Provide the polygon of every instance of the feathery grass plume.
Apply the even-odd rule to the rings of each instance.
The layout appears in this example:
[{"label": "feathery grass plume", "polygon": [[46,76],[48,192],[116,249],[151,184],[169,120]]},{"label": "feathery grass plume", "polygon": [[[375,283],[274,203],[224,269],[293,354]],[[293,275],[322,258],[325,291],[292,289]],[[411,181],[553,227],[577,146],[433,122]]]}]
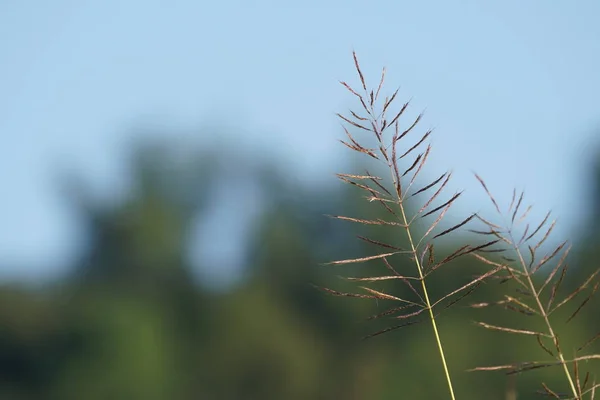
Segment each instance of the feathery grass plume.
[{"label": "feathery grass plume", "polygon": [[[348,115],[336,114],[348,125],[343,127],[348,140],[340,141],[347,147],[382,163],[388,168],[391,177],[388,181],[367,171],[363,174],[337,174],[339,179],[364,191],[368,201],[378,204],[388,215],[387,219],[367,219],[354,216],[332,216],[338,219],[364,225],[376,225],[394,228],[398,233],[397,238],[403,237],[408,244],[408,249],[401,249],[397,243],[387,243],[371,238],[359,236],[361,240],[378,248],[379,252],[366,257],[333,261],[328,265],[340,265],[362,263],[380,263],[388,272],[383,275],[345,278],[351,281],[364,283],[363,293],[348,293],[322,288],[334,295],[395,302],[393,306],[369,319],[391,317],[400,323],[373,333],[370,337],[412,325],[427,319],[432,327],[451,398],[456,399],[436,318],[438,313],[469,294],[487,278],[504,268],[500,265],[484,274],[471,279],[465,284],[435,298],[431,295],[428,284],[435,272],[457,258],[486,249],[499,241],[495,240],[476,246],[462,246],[440,260],[434,255],[434,241],[456,232],[474,219],[476,215],[471,215],[453,226],[443,230],[438,226],[462,192],[443,198],[442,194],[450,179],[452,174],[447,172],[421,187],[414,187],[431,151],[431,145],[426,143],[432,130],[416,135],[416,127],[423,115],[418,115],[403,131],[400,127],[400,120],[410,103],[405,103],[392,113],[398,90],[381,101],[380,97],[386,73],[385,67],[376,90],[369,90],[355,53],[353,53],[355,67],[359,77],[362,91],[356,90],[345,82],[340,82],[359,102],[362,110],[358,112],[350,111]],[[410,296],[398,296],[366,284],[397,282]],[[398,270],[395,260],[398,255],[406,255],[412,264],[411,270]],[[421,207],[411,216],[406,205],[408,200],[421,202]],[[422,234],[417,233],[416,227],[418,220],[429,224]],[[374,147],[369,147],[363,143],[370,138],[374,143]],[[352,135],[348,127],[356,128],[356,135]]]},{"label": "feathery grass plume", "polygon": [[[555,227],[556,221],[549,222],[550,212],[539,223],[532,225],[525,222],[532,206],[523,209],[524,193],[522,192],[517,199],[515,190],[507,214],[503,213],[482,178],[475,174],[475,176],[487,194],[499,216],[507,221],[506,226],[497,225],[479,215],[475,216],[484,226],[483,230],[471,230],[475,233],[487,237],[495,237],[500,246],[481,250],[472,254],[478,259],[496,269],[502,266],[504,276],[495,275],[505,281],[512,281],[515,287],[501,299],[493,303],[481,303],[471,305],[477,309],[495,305],[500,306],[524,318],[537,317],[540,328],[535,330],[493,325],[482,322],[477,323],[484,328],[532,338],[544,353],[548,355],[548,360],[526,362],[475,368],[471,371],[484,371],[503,370],[511,374],[537,369],[556,366],[562,369],[569,393],[560,393],[553,390],[543,383],[541,393],[556,399],[576,399],[593,398],[598,385],[591,381],[589,372],[582,372],[580,368],[581,361],[600,359],[600,354],[585,354],[583,350],[588,350],[590,345],[600,337],[600,332],[593,336],[575,350],[573,356],[569,358],[561,345],[562,341],[556,326],[559,322],[567,323],[576,317],[600,287],[600,268],[595,270],[572,291],[563,295],[559,294],[568,268],[566,260],[571,246],[563,241],[546,254],[540,257],[541,248]],[[500,254],[499,260],[495,261],[485,254]],[[557,315],[558,310],[567,314],[567,318]],[[546,266],[548,270],[545,276],[540,271]]]}]

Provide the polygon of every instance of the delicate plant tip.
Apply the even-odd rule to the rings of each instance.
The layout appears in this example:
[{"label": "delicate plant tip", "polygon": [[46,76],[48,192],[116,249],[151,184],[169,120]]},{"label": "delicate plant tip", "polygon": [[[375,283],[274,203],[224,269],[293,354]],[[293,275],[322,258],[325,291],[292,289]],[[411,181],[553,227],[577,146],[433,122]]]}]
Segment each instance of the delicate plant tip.
[{"label": "delicate plant tip", "polygon": [[510,204],[508,209],[508,213],[511,213],[514,203],[516,196],[516,188],[513,188],[512,196]]},{"label": "delicate plant tip", "polygon": [[382,69],[382,73],[379,85],[378,86],[375,96],[374,101],[377,101],[381,89],[383,85],[385,79],[386,69],[384,66]]},{"label": "delicate plant tip", "polygon": [[544,333],[526,330],[517,329],[509,328],[488,324],[481,322],[477,323],[486,329],[495,330],[518,334],[538,336],[551,337],[547,334],[544,334]]},{"label": "delicate plant tip", "polygon": [[[356,114],[354,111],[350,110],[351,115],[355,118],[361,121],[368,121],[368,119],[364,117],[362,117]],[[339,116],[341,115],[339,114],[335,114]]]},{"label": "delicate plant tip", "polygon": [[[391,98],[386,98],[386,99],[383,106],[382,114],[385,114],[386,111],[389,106],[394,100],[399,91],[399,87],[392,95]],[[407,102],[401,110],[402,112],[408,105],[408,103]],[[393,125],[395,122],[395,120],[390,124],[388,125]]]},{"label": "delicate plant tip", "polygon": [[353,51],[353,56],[357,72],[358,72],[362,85],[364,90],[367,91],[367,89],[363,74],[362,73],[359,64],[355,51]]},{"label": "delicate plant tip", "polygon": [[558,399],[562,399],[561,395],[558,394],[551,390],[546,384],[542,382],[542,386],[544,390],[542,393],[544,393],[554,398]]},{"label": "delicate plant tip", "polygon": [[361,96],[345,82],[341,81],[339,82],[344,86],[353,94],[359,98],[361,98]]},{"label": "delicate plant tip", "polygon": [[514,224],[515,219],[518,212],[524,196],[524,192],[521,192],[521,194],[518,201],[512,216],[511,221]]},{"label": "delicate plant tip", "polygon": [[485,183],[481,177],[475,173],[474,174],[476,178],[480,183],[483,187],[496,209],[499,214],[501,213],[500,209],[496,201],[489,190],[488,189]]},{"label": "delicate plant tip", "polygon": [[350,259],[334,261],[328,263],[325,265],[336,265],[354,263],[359,263],[367,261],[369,261],[391,256],[395,254],[397,254],[397,252],[392,252],[394,253],[388,253],[365,257],[353,259]]},{"label": "delicate plant tip", "polygon": [[354,126],[355,127],[362,129],[369,132],[371,129],[365,127],[349,119],[338,113],[339,114],[335,114],[346,122]]},{"label": "delicate plant tip", "polygon": [[580,347],[577,350],[578,353],[593,343],[599,338],[600,338],[600,332],[597,333],[597,334],[587,341]]}]

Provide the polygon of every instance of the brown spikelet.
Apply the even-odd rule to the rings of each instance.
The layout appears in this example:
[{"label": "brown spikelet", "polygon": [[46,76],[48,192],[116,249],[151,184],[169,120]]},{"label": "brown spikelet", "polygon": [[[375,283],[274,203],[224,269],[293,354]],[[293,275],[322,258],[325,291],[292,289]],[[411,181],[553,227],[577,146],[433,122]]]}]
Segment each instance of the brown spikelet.
[{"label": "brown spikelet", "polygon": [[420,322],[419,320],[412,320],[414,321],[409,321],[402,324],[393,326],[376,332],[363,337],[362,339],[364,340],[369,339],[382,334],[390,332],[395,330],[413,325]]},{"label": "brown spikelet", "polygon": [[553,357],[554,359],[555,355],[543,342],[541,336],[538,336],[536,337],[539,345],[544,351],[552,357]]},{"label": "brown spikelet", "polygon": [[[432,131],[430,130],[425,133],[417,143],[410,148],[404,153],[399,157],[402,158],[403,158],[409,154],[421,145],[427,138],[430,135]],[[403,135],[408,132],[408,130],[404,132]],[[415,125],[417,121],[418,123],[418,118],[416,122],[415,120]]]},{"label": "brown spikelet", "polygon": [[420,160],[423,156],[423,154],[419,154],[416,158],[412,164],[402,175],[403,178],[406,175],[416,167]]},{"label": "brown spikelet", "polygon": [[379,219],[377,220],[373,220],[361,219],[343,216],[329,216],[336,219],[338,219],[362,224],[371,225],[383,225],[399,226],[401,227],[406,225],[399,223],[392,221],[388,221]]},{"label": "brown spikelet", "polygon": [[474,174],[476,178],[480,183],[482,185],[488,196],[494,205],[498,213],[501,213],[500,209],[496,201],[489,190],[488,189],[485,183],[481,177],[479,175],[475,174]]},{"label": "brown spikelet", "polygon": [[[396,90],[391,97],[392,98],[386,99],[386,100],[383,107],[382,114],[386,114],[384,113],[388,110],[387,109],[391,104],[394,100],[399,91],[399,89],[396,89]],[[394,123],[393,121],[392,123],[388,125],[393,125]],[[408,102],[405,106],[405,107],[408,106]]]},{"label": "brown spikelet", "polygon": [[449,233],[454,231],[459,228],[463,226],[472,220],[475,216],[475,214],[473,214],[467,218],[466,219],[450,228],[449,228],[438,234],[433,237],[433,239],[443,236]]},{"label": "brown spikelet", "polygon": [[401,251],[403,251],[401,248],[379,241],[358,235],[357,236],[358,238],[366,242],[379,246],[390,249]]},{"label": "brown spikelet", "polygon": [[391,256],[395,254],[399,254],[396,252],[392,252],[394,253],[388,253],[380,254],[372,256],[362,257],[353,259],[339,260],[330,262],[325,264],[326,265],[336,265],[345,264],[356,263],[360,263],[377,259]]},{"label": "brown spikelet", "polygon": [[439,215],[436,219],[430,226],[423,236],[425,238],[429,236],[429,235],[442,220],[446,214],[450,207],[450,205],[446,205],[442,212]]},{"label": "brown spikelet", "polygon": [[[354,112],[355,111],[350,110],[350,112],[353,118],[354,118],[361,121],[368,121],[368,118],[359,116],[359,115]],[[335,114],[339,116],[340,116],[339,112],[338,114]],[[344,119],[345,121],[345,118]]]},{"label": "brown spikelet", "polygon": [[[409,102],[408,102],[403,105],[403,106],[394,117],[390,122],[388,125],[391,126],[391,125],[395,125],[398,121],[398,120],[404,112],[408,106],[409,104]],[[405,133],[403,133],[403,135],[409,132],[405,131]],[[417,121],[414,123],[413,123],[415,126]]]},{"label": "brown spikelet", "polygon": [[577,349],[577,351],[578,353],[590,345],[594,342],[599,338],[600,338],[600,332],[598,332],[598,333],[587,341]]},{"label": "brown spikelet", "polygon": [[512,196],[510,204],[508,209],[508,213],[510,213],[512,212],[512,208],[514,204],[514,202],[516,198],[516,188],[513,188]]},{"label": "brown spikelet", "polygon": [[386,68],[382,68],[382,73],[380,81],[375,95],[374,101],[377,101],[381,89],[385,80]]},{"label": "brown spikelet", "polygon": [[539,225],[533,232],[533,233],[526,238],[525,241],[528,241],[539,232],[540,229],[544,226],[548,219],[551,213],[549,212],[548,212],[545,217]]},{"label": "brown spikelet", "polygon": [[542,382],[542,384],[544,391],[543,393],[545,393],[551,397],[558,399],[561,399],[564,398],[560,395],[551,390],[546,384]]},{"label": "brown spikelet", "polygon": [[446,178],[440,187],[419,210],[418,214],[422,213],[425,209],[429,207],[429,206],[437,197],[443,190],[449,181],[452,175],[451,171],[450,173],[446,174]]},{"label": "brown spikelet", "polygon": [[524,196],[524,192],[521,192],[521,194],[519,198],[516,206],[511,219],[512,223],[514,223],[515,219]]},{"label": "brown spikelet", "polygon": [[589,382],[590,375],[589,371],[588,371],[585,376],[584,381],[582,387],[583,390],[585,390],[587,386],[587,385]]},{"label": "brown spikelet", "polygon": [[410,188],[419,174],[425,164],[430,153],[431,147],[431,145],[428,145],[426,150],[422,157],[418,167],[416,171],[413,175],[410,182],[408,187]]},{"label": "brown spikelet", "polygon": [[461,192],[454,194],[449,200],[437,207],[429,211],[420,217],[424,218],[446,207],[451,206],[454,201],[463,193]]},{"label": "brown spikelet", "polygon": [[478,324],[486,329],[495,330],[511,333],[521,334],[526,335],[540,336],[549,337],[549,336],[550,335],[539,332],[527,330],[518,329],[510,328],[499,326],[488,324],[483,322],[479,322]]},{"label": "brown spikelet", "polygon": [[446,177],[447,173],[444,173],[438,178],[434,181],[422,188],[415,192],[412,196],[414,196],[421,193],[426,191],[434,186],[438,183],[445,177]]},{"label": "brown spikelet", "polygon": [[363,126],[358,123],[351,120],[338,113],[337,116],[346,122],[357,128],[370,132],[372,131],[371,129]]},{"label": "brown spikelet", "polygon": [[523,214],[519,219],[517,222],[518,223],[522,222],[528,215],[531,210],[532,210],[533,206],[531,205],[529,206],[528,206],[526,210]]},{"label": "brown spikelet", "polygon": [[[397,314],[405,310],[410,309],[414,309],[415,305],[409,304],[403,306],[391,308],[377,314],[372,315],[365,319],[370,320],[372,320],[379,319],[383,317],[391,316],[395,314]],[[407,314],[402,314],[405,315]]]},{"label": "brown spikelet", "polygon": [[356,54],[357,53],[353,51],[353,56],[356,69],[359,75],[362,86],[365,91],[367,91],[367,88],[364,77],[360,68],[358,60]]},{"label": "brown spikelet", "polygon": [[349,90],[349,91],[360,99],[362,99],[361,95],[359,94],[346,83],[347,82],[340,81],[341,84]]},{"label": "brown spikelet", "polygon": [[390,280],[395,280],[399,279],[402,280],[406,280],[413,279],[418,280],[418,278],[416,278],[408,276],[394,275],[390,275],[392,276],[385,276],[363,277],[345,277],[344,279],[349,280],[347,281],[364,282],[370,282]]}]

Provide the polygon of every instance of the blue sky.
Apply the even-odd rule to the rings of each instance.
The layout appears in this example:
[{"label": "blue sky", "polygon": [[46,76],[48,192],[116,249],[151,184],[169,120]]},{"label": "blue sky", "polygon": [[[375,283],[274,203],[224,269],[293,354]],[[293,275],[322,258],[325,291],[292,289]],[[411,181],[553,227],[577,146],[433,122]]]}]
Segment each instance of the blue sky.
[{"label": "blue sky", "polygon": [[589,162],[598,146],[600,71],[600,2],[591,1],[557,2],[543,1],[305,1],[301,2],[259,1],[56,0],[52,2],[7,0],[0,3],[0,130],[3,140],[0,150],[0,266],[14,265],[16,269],[0,271],[0,278],[33,278],[50,276],[75,255],[83,230],[55,187],[61,168],[73,168],[89,179],[100,194],[115,196],[126,191],[125,162],[132,129],[140,124],[181,128],[193,132],[180,139],[200,142],[214,140],[202,127],[217,126],[238,136],[240,146],[249,146],[260,155],[276,149],[286,157],[285,165],[303,179],[330,178],[347,152],[335,141],[342,136],[334,113],[348,109],[352,100],[339,84],[339,79],[356,82],[350,52],[356,49],[368,79],[377,80],[381,66],[387,66],[390,87],[401,85],[401,100],[413,97],[414,113],[426,108],[424,127],[436,127],[431,168],[437,171],[452,168],[456,173],[455,187],[468,189],[469,208],[487,208],[469,173],[473,169],[482,175],[501,200],[509,201],[513,186],[526,189],[540,214],[552,207],[565,235],[584,218]]}]

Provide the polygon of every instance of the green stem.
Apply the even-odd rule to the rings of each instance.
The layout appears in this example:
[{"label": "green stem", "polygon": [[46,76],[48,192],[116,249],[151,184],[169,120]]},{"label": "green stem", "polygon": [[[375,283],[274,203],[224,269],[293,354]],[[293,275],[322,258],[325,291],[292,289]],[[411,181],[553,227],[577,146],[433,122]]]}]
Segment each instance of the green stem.
[{"label": "green stem", "polygon": [[438,349],[440,354],[449,390],[452,400],[455,400],[455,396],[452,383],[443,348],[440,336],[428,293],[423,274],[422,266],[421,266],[410,230],[408,226],[408,223],[402,202],[400,202],[400,208],[406,229],[411,249],[419,274],[427,307],[429,312],[431,322],[435,336]]},{"label": "green stem", "polygon": [[579,398],[577,390],[558,342],[558,339],[554,332],[550,322],[549,317],[540,300],[540,296],[536,294],[537,292],[521,252],[519,248],[515,246],[516,251],[528,282],[531,292],[535,294],[535,298],[538,307],[544,319],[548,332],[552,339],[557,350],[559,360],[561,363],[573,394],[576,399]]},{"label": "green stem", "polygon": [[[393,166],[389,160],[389,157],[386,156],[394,184],[396,190],[396,194],[398,198],[398,204],[402,215],[403,223],[405,227],[411,248],[411,251],[418,270],[425,300],[428,310],[438,349],[441,359],[450,395],[452,400],[456,400],[450,375],[439,333],[425,281],[421,264],[417,255],[417,250],[413,240],[408,221],[403,204],[402,194],[398,184],[401,177],[395,174]],[[376,132],[379,132],[379,121],[374,118],[374,128]],[[381,140],[381,132],[377,136],[379,143],[383,146],[381,151],[385,153],[383,144]],[[395,146],[395,142],[391,145]]]}]

